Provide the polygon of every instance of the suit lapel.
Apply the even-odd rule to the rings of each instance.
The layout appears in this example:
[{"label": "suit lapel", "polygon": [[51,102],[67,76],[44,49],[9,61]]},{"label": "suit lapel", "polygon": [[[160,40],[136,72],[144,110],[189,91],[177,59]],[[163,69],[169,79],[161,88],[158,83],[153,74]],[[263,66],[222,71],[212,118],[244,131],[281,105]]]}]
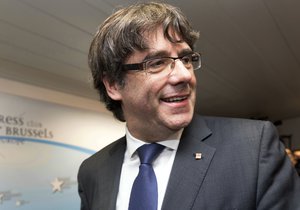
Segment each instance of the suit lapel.
[{"label": "suit lapel", "polygon": [[[118,141],[118,142],[109,152],[109,160],[106,169],[102,170],[107,170],[106,174],[107,174],[105,182],[102,184],[105,184],[104,191],[100,194],[104,194],[108,197],[107,198],[102,200],[104,200],[104,202],[101,206],[108,210],[115,210],[116,206],[116,201],[118,193],[120,177],[124,155],[126,147],[126,143],[125,136]],[[112,193],[107,193],[110,192]]]},{"label": "suit lapel", "polygon": [[[211,131],[207,127],[204,121],[200,118],[194,118],[191,124],[185,129],[180,142],[176,155],[170,176],[170,178],[163,203],[162,210],[179,209],[191,209],[195,200],[215,152],[215,148],[211,147],[206,144],[202,141],[211,135]],[[201,159],[195,158],[195,153],[201,153]]]}]

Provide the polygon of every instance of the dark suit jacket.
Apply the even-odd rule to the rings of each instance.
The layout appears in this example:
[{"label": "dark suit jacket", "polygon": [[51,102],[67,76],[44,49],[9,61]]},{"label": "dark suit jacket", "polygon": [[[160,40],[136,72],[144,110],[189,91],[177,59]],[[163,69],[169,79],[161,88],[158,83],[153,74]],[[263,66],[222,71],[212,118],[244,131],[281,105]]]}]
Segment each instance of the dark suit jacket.
[{"label": "dark suit jacket", "polygon": [[[300,180],[285,153],[283,145],[280,143],[274,127],[270,122],[225,118],[201,117],[195,116],[190,125],[183,132],[175,159],[163,203],[162,210],[252,210],[300,210]],[[83,162],[79,170],[78,179],[82,210],[114,210],[115,208],[121,170],[126,144],[125,136],[92,156]],[[196,160],[193,153],[202,153],[202,159]]]}]

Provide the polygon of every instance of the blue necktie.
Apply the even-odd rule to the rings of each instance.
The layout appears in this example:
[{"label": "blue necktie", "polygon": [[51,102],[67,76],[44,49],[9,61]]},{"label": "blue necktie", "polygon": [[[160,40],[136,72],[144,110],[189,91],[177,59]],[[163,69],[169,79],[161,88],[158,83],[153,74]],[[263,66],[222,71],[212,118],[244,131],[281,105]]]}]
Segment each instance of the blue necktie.
[{"label": "blue necktie", "polygon": [[156,176],[152,167],[152,163],[153,161],[165,147],[161,145],[153,143],[154,144],[146,144],[142,146],[137,150],[141,163],[139,167],[139,172],[133,184],[129,204],[129,210],[157,210],[158,197],[157,184]]}]

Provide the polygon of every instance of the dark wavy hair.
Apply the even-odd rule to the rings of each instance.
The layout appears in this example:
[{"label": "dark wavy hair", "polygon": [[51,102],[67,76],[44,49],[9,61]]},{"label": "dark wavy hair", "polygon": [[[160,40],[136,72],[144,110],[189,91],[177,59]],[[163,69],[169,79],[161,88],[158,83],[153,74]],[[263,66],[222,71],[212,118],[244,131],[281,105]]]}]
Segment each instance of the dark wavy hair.
[{"label": "dark wavy hair", "polygon": [[183,13],[177,8],[168,4],[162,3],[153,2],[149,3],[143,3],[132,5],[117,11],[105,20],[100,26],[91,44],[88,57],[88,61],[92,74],[95,89],[97,89],[100,96],[100,100],[104,102],[108,110],[112,111],[115,117],[119,120],[124,122],[125,120],[121,104],[121,101],[112,100],[107,93],[103,81],[104,75],[109,83],[115,83],[120,85],[120,87],[124,87],[124,78],[126,73],[121,67],[125,60],[136,50],[142,51],[148,49],[147,41],[143,36],[146,32],[151,32],[162,26],[166,38],[172,42],[179,42],[174,38],[174,34],[170,34],[170,29],[181,37],[180,42],[185,42],[193,49],[195,43],[199,36],[199,33],[193,30],[189,22]]}]

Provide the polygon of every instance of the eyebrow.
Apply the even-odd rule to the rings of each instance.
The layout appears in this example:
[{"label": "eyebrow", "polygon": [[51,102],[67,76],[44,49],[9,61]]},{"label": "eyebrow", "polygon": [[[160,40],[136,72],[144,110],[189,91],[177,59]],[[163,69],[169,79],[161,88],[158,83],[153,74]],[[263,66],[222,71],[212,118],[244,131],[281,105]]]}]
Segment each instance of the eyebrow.
[{"label": "eyebrow", "polygon": [[[163,51],[157,51],[151,52],[147,55],[146,56],[143,60],[144,61],[155,58],[168,57],[170,57],[169,53],[167,51],[161,50]],[[179,57],[189,54],[193,52],[193,50],[189,48],[187,48],[182,50],[178,53],[178,57]]]}]

